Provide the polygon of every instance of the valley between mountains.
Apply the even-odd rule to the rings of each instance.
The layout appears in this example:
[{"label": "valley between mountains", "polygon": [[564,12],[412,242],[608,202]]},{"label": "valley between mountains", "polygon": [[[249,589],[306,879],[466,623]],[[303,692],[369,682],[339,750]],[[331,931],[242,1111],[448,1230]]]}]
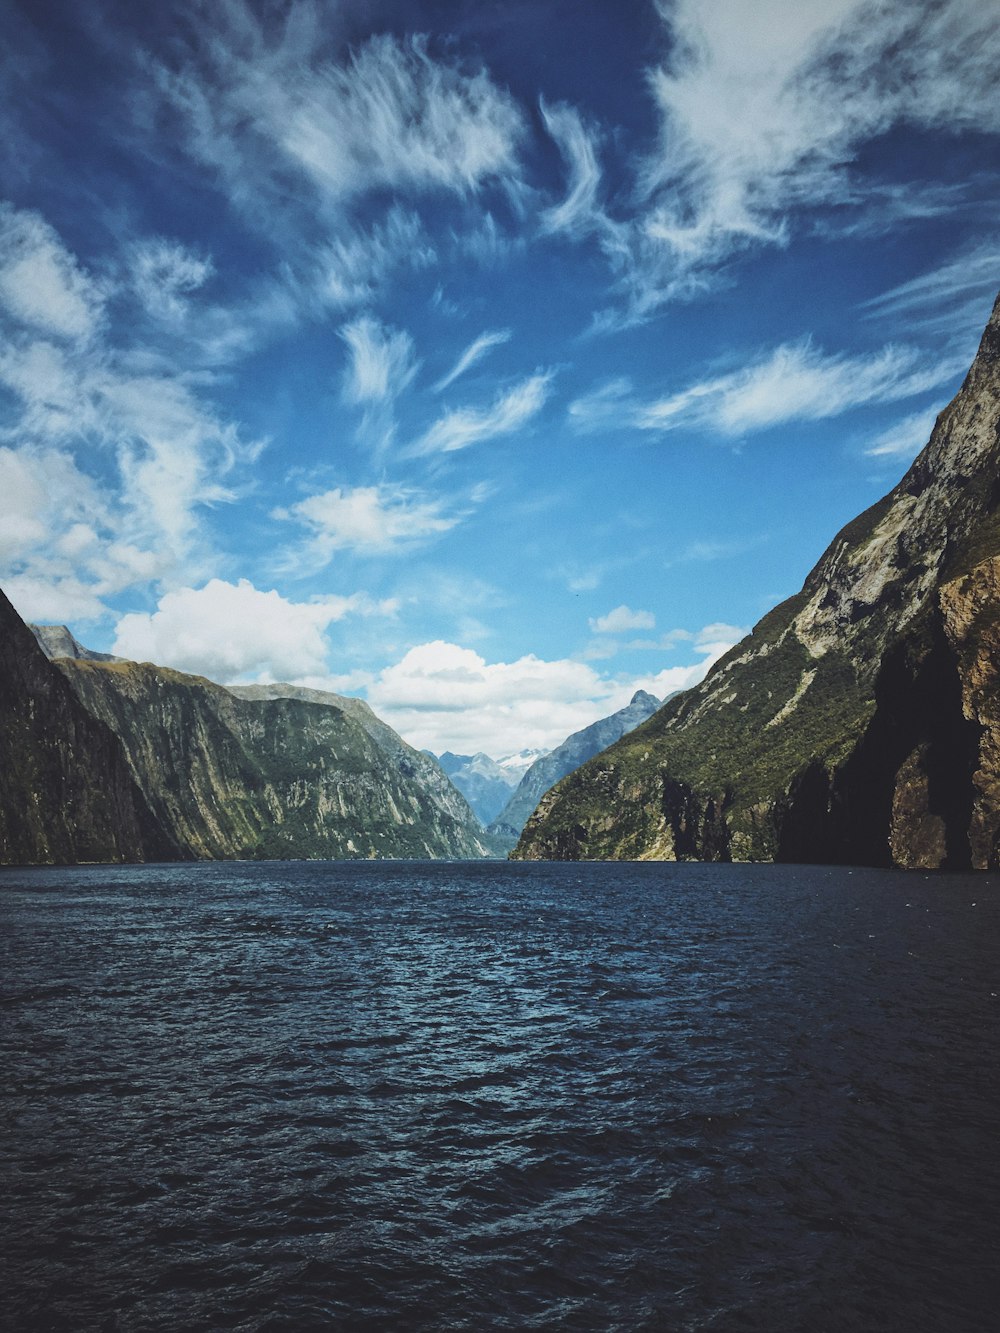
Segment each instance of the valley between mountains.
[{"label": "valley between mountains", "polygon": [[969,375],[900,484],[836,535],[798,594],[774,609],[693,688],[661,702],[640,690],[626,708],[573,735],[549,754],[515,755],[505,771],[486,756],[429,755],[410,746],[361,701],[293,685],[226,686],[159,666],[90,653],[62,626],[27,627],[0,595],[0,864],[243,858],[431,858],[469,859],[799,861],[958,870],[1000,868],[1000,306],[998,299]]}]

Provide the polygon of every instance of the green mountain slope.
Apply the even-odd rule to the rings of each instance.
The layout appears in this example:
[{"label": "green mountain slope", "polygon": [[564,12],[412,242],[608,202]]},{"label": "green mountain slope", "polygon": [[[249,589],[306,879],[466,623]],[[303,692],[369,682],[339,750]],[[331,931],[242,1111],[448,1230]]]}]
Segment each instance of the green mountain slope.
[{"label": "green mountain slope", "polygon": [[1000,832],[1000,710],[996,685],[1000,650],[1000,304],[998,300],[966,382],[937,422],[929,443],[894,491],[839,532],[796,596],[774,610],[693,689],[677,696],[637,730],[567,778],[542,800],[513,854],[520,859],[660,859],[787,860],[937,867],[997,867]]},{"label": "green mountain slope", "polygon": [[147,664],[59,659],[56,664],[86,710],[120,737],[132,773],[150,808],[185,855],[209,858],[253,857],[342,858],[479,858],[488,854],[474,816],[437,767],[406,744],[357,701],[318,701],[292,687],[264,687],[247,698],[207,680]]}]

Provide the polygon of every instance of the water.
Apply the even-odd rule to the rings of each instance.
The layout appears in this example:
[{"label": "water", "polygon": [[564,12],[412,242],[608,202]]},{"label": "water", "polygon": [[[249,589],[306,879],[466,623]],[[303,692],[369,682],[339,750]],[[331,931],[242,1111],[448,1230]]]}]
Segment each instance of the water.
[{"label": "water", "polygon": [[3,1093],[0,1326],[13,1330],[239,1330],[398,1329],[983,1330],[997,1327],[1000,1182],[997,1132],[1000,899],[998,879],[802,867],[327,864],[9,870],[0,874]]}]

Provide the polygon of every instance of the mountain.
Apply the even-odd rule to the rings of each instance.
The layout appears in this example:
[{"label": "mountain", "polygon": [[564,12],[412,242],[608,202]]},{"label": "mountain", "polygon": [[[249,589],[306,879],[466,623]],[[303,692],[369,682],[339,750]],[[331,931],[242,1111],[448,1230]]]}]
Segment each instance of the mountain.
[{"label": "mountain", "polygon": [[527,770],[504,808],[488,827],[490,834],[508,851],[515,846],[525,824],[544,794],[559,781],[581,765],[642,723],[660,707],[660,700],[642,690],[636,692],[626,707],[573,734],[553,751],[537,759]]},{"label": "mountain", "polygon": [[1000,299],[970,371],[956,398],[938,418],[929,443],[894,490],[838,533],[798,594],[773,610],[693,688],[675,697],[636,731],[571,775],[541,801],[513,854],[520,859],[642,859],[773,860],[936,868],[1000,869]]},{"label": "mountain", "polygon": [[259,857],[270,858],[480,858],[490,853],[473,814],[440,772],[375,718],[357,701],[299,698],[293,686],[266,687],[263,696],[246,698],[206,679],[147,664],[59,659],[56,664],[85,708],[120,736],[133,776],[157,818],[171,832],[182,854],[203,858]]},{"label": "mountain", "polygon": [[[361,701],[287,685],[225,688],[200,677],[87,652],[63,627],[37,627],[34,637],[6,601],[0,607],[2,639],[0,726],[5,762],[0,780],[0,860],[7,862],[259,857],[333,858],[367,857],[477,859],[496,853],[468,805],[435,762],[407,745]],[[54,655],[67,648],[79,656],[47,659],[42,644]]]},{"label": "mountain", "polygon": [[503,809],[522,776],[534,760],[546,752],[537,750],[528,750],[496,760],[481,752],[474,755],[458,755],[446,750],[437,761],[453,783],[468,801],[485,829]]},{"label": "mountain", "polygon": [[134,782],[120,742],[112,730],[86,712],[61,674],[49,661],[6,597],[0,592],[0,811],[0,864],[103,862],[122,862],[161,858],[174,853],[169,838],[158,824]]}]

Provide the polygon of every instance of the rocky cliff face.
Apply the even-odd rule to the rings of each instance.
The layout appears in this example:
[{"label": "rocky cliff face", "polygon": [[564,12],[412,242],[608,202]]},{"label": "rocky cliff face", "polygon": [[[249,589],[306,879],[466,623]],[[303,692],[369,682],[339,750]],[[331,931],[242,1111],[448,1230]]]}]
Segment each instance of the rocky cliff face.
[{"label": "rocky cliff face", "polygon": [[121,738],[131,772],[151,810],[184,855],[209,858],[256,857],[348,858],[352,857],[479,858],[489,853],[473,815],[438,768],[409,747],[362,704],[288,686],[256,687],[237,693],[204,679],[147,664],[59,659],[56,665],[85,709]]},{"label": "rocky cliff face", "polygon": [[514,847],[528,819],[544,794],[563,778],[641,724],[660,707],[660,700],[642,690],[636,692],[627,707],[573,734],[554,750],[536,761],[524,775],[512,796],[500,814],[489,826],[489,832],[507,852]]},{"label": "rocky cliff face", "polygon": [[514,855],[527,859],[657,859],[792,860],[957,869],[1000,867],[1000,715],[996,680],[1000,628],[1000,306],[998,301],[969,375],[955,400],[940,416],[927,446],[894,491],[839,533],[796,596],[774,610],[693,689],[673,699],[647,723],[559,785],[545,798],[526,828]]},{"label": "rocky cliff face", "polygon": [[115,733],[85,711],[60,673],[48,660],[7,599],[0,595],[0,864],[142,861],[177,855],[177,850],[151,813],[132,777]]}]

